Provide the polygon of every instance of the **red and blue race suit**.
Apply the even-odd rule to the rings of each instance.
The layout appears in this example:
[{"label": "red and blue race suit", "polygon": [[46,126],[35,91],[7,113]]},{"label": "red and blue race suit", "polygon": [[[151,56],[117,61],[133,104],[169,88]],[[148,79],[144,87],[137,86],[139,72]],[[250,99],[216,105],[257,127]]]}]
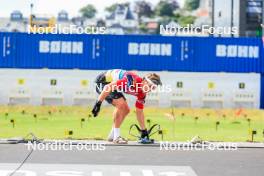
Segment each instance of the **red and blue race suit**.
[{"label": "red and blue race suit", "polygon": [[106,101],[111,104],[112,104],[113,99],[117,99],[122,97],[125,99],[124,94],[123,96],[122,92],[128,94],[138,97],[137,98],[135,105],[138,108],[143,110],[144,106],[146,95],[142,90],[142,83],[143,79],[136,74],[135,72],[122,70],[123,69],[112,69],[114,70],[109,70],[105,72],[100,74],[96,79],[97,89],[96,89],[99,94],[101,93],[102,89],[98,89],[103,87],[108,84],[112,82],[116,82],[116,86],[117,86],[116,90],[110,93],[108,97],[106,97]]}]

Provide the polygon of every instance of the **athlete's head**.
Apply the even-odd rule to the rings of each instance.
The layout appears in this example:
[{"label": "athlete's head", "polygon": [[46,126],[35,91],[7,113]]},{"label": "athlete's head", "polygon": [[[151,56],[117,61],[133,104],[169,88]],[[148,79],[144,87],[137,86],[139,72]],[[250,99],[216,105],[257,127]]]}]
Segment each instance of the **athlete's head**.
[{"label": "athlete's head", "polygon": [[143,92],[147,93],[151,91],[156,89],[158,87],[156,86],[162,85],[162,83],[160,79],[160,76],[155,73],[151,73],[147,74],[145,77],[144,75],[142,84],[143,88]]}]

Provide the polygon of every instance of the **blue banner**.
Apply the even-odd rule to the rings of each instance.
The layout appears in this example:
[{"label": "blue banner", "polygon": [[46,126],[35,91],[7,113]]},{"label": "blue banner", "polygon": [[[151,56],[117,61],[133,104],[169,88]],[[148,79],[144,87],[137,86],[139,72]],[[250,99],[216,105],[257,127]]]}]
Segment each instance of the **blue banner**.
[{"label": "blue banner", "polygon": [[61,35],[47,34],[43,35],[37,34],[9,33],[0,33],[0,67],[5,68],[39,68],[62,69],[104,69],[120,68],[132,70],[155,70],[203,72],[264,72],[263,66],[264,62],[262,57],[263,49],[262,40],[257,38],[232,38],[192,37],[174,37],[152,36],[130,35]]}]

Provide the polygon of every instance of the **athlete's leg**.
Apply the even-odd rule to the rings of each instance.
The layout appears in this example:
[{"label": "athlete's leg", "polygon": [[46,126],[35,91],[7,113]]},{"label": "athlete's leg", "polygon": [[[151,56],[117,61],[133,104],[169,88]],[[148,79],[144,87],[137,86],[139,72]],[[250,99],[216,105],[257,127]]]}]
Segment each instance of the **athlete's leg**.
[{"label": "athlete's leg", "polygon": [[128,115],[130,111],[129,107],[127,103],[123,97],[122,97],[118,99],[113,99],[112,103],[115,107],[115,109],[113,113],[114,121],[114,128],[120,128],[121,125],[126,116]]},{"label": "athlete's leg", "polygon": [[[128,114],[129,112],[129,108],[126,101],[124,97],[121,97],[117,99],[112,99],[112,105],[116,107],[115,108],[113,114],[113,122],[112,129],[108,137],[108,140],[111,141],[113,140],[114,141],[118,139],[121,136],[120,131],[120,127],[123,121]],[[122,143],[127,141],[125,141],[121,139]]]}]

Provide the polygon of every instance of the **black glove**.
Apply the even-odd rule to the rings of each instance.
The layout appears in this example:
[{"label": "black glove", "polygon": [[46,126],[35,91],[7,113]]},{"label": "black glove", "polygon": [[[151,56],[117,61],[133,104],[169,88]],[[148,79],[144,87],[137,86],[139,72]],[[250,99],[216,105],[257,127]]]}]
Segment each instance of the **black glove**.
[{"label": "black glove", "polygon": [[149,138],[149,131],[148,133],[147,129],[143,130],[141,130],[141,137],[142,139],[147,137],[148,140]]},{"label": "black glove", "polygon": [[99,113],[102,102],[100,101],[96,101],[96,103],[93,108],[92,113],[95,118],[98,114]]}]

